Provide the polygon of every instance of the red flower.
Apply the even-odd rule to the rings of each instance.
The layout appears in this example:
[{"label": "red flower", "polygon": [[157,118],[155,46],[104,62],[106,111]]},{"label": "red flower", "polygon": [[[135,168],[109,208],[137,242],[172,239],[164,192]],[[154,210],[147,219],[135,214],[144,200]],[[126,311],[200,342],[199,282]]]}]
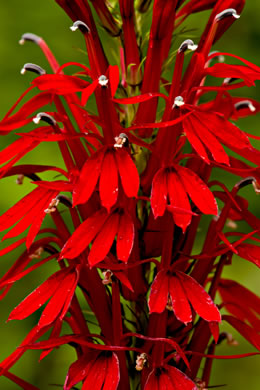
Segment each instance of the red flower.
[{"label": "red flower", "polygon": [[75,289],[77,285],[79,274],[79,269],[72,266],[56,272],[51,276],[42,284],[38,287],[17,306],[11,313],[8,320],[20,320],[27,317],[37,310],[48,300],[50,300],[41,315],[38,325],[39,329],[54,322],[58,318],[62,321],[67,312],[74,294]]},{"label": "red flower", "polygon": [[118,174],[120,177],[122,186],[125,193],[128,197],[136,197],[139,186],[139,177],[137,169],[128,152],[125,148],[117,148],[105,146],[101,148],[89,158],[83,167],[79,179],[79,181],[74,190],[73,195],[73,202],[74,206],[78,204],[87,202],[94,191],[97,183],[99,179],[99,188],[101,203],[109,211],[112,206],[117,202],[119,187]]},{"label": "red flower", "polygon": [[155,218],[164,214],[167,206],[167,197],[169,197],[170,205],[174,207],[168,209],[172,212],[175,223],[185,231],[188,225],[190,224],[192,217],[191,207],[188,198],[187,193],[195,204],[203,213],[217,215],[217,205],[213,195],[206,185],[194,172],[187,168],[177,165],[173,165],[172,167],[162,168],[157,172],[153,180],[151,195],[151,205]]},{"label": "red flower", "polygon": [[147,381],[145,385],[144,390],[159,390],[163,389],[172,390],[197,390],[195,383],[190,379],[182,372],[176,368],[168,365],[161,367],[156,367],[149,375]]},{"label": "red flower", "polygon": [[118,259],[127,262],[128,259],[132,250],[134,237],[134,224],[129,214],[125,211],[121,209],[117,209],[113,212],[109,214],[103,209],[101,209],[82,223],[75,231],[63,247],[61,254],[61,258],[75,258],[94,240],[88,258],[89,264],[92,266],[102,261],[108,253],[113,243],[116,236],[117,236],[116,249]]},{"label": "red flower", "polygon": [[196,280],[180,271],[176,271],[173,275],[162,269],[158,274],[152,284],[151,291],[148,304],[150,312],[160,313],[164,311],[165,307],[167,307],[174,312],[178,320],[186,324],[192,321],[192,313],[190,305],[191,304],[195,311],[203,318],[207,321],[214,321],[221,322],[221,317],[219,311],[211,298],[200,284]]},{"label": "red flower", "polygon": [[117,356],[115,353],[90,350],[89,352],[82,356],[75,362],[70,366],[66,380],[64,386],[64,390],[70,390],[73,386],[79,382],[83,381],[82,390],[87,390],[91,388],[93,390],[115,390],[117,389],[120,377],[119,368],[119,361]]}]

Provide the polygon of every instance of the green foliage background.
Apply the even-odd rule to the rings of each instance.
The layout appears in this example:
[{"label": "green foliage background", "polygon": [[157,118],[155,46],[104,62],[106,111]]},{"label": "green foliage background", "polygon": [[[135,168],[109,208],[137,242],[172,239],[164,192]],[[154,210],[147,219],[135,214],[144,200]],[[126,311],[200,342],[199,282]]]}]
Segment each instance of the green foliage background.
[{"label": "green foliage background", "polygon": [[[87,58],[84,52],[84,41],[79,33],[73,33],[69,30],[70,20],[66,15],[57,5],[54,0],[13,0],[7,1],[1,0],[0,5],[0,85],[1,89],[0,100],[0,119],[29,85],[33,74],[20,75],[20,70],[25,62],[34,62],[50,70],[46,61],[39,49],[30,42],[22,46],[18,45],[18,41],[23,33],[32,32],[43,37],[47,42],[61,64],[72,60],[87,63]],[[49,264],[43,270],[37,271],[25,278],[15,286],[0,304],[0,361],[9,355],[20,343],[31,328],[36,324],[39,314],[35,314],[23,321],[5,322],[12,309],[41,282],[50,275]],[[62,385],[69,365],[75,357],[73,351],[67,347],[54,351],[38,365],[39,351],[27,352],[11,371],[39,387],[42,390],[56,388],[49,385],[53,383]],[[260,34],[259,24],[260,4],[253,0],[248,0],[242,16],[215,46],[215,50],[231,52],[260,65],[260,54],[259,50]],[[214,360],[211,385],[227,384],[227,390],[256,390],[260,388],[259,371],[259,357],[253,357],[241,360]],[[224,276],[233,278],[259,294],[259,275],[255,266],[239,258],[234,258],[232,267],[228,267]],[[0,212],[2,213],[32,189],[28,179],[23,186],[17,186],[13,178],[8,178],[0,181]],[[55,164],[59,160],[56,147],[48,143],[33,151],[23,161],[29,163]],[[243,340],[231,329],[223,325],[221,329],[231,331],[240,343],[238,347],[228,347],[222,344],[217,350],[217,354],[233,354],[254,351],[253,347]],[[195,42],[207,20],[208,12],[190,18],[185,24],[197,29],[193,32]],[[258,126],[259,116],[241,120],[238,125],[246,131],[259,135]],[[241,195],[250,198],[251,204],[250,208],[260,218],[259,201],[252,189],[241,190]],[[1,258],[0,267],[0,276],[7,270],[18,256],[19,251],[15,251],[12,255]],[[223,179],[229,188],[238,179],[219,171],[214,174],[220,179]],[[9,390],[15,389],[16,385],[0,376],[0,389]],[[259,100],[260,91],[254,88],[240,92],[244,96],[250,96]],[[15,139],[12,134],[10,137],[0,137],[0,143],[1,149]]]}]

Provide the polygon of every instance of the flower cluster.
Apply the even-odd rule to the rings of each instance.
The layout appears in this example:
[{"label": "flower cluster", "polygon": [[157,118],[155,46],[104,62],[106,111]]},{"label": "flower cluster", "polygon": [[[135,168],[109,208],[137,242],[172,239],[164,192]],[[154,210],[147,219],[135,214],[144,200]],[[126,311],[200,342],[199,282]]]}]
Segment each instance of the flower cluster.
[{"label": "flower cluster", "polygon": [[[86,45],[88,64],[69,62],[60,66],[44,40],[31,33],[24,34],[19,43],[33,42],[43,51],[54,73],[47,73],[40,65],[26,63],[21,71],[37,73],[31,85],[0,122],[0,133],[5,136],[14,131],[18,138],[0,152],[0,177],[16,176],[19,185],[26,178],[32,179],[32,191],[0,216],[0,231],[8,230],[2,240],[14,239],[0,251],[2,256],[20,247],[21,254],[0,281],[2,299],[16,282],[48,262],[55,263],[57,270],[10,312],[9,320],[21,320],[42,308],[38,322],[15,351],[0,364],[0,373],[25,390],[37,389],[9,371],[28,349],[40,349],[42,360],[56,348],[68,344],[75,350],[75,358],[64,381],[64,390],[77,388],[99,390],[157,389],[182,390],[206,389],[217,347],[223,340],[235,343],[230,334],[219,332],[219,323],[226,321],[259,351],[260,347],[259,328],[260,298],[237,282],[222,278],[222,271],[235,254],[259,267],[259,242],[260,220],[249,211],[247,200],[237,194],[242,187],[252,184],[259,193],[260,179],[260,153],[250,142],[251,135],[241,131],[234,122],[239,118],[255,114],[260,111],[260,104],[252,99],[234,96],[238,89],[245,86],[250,87],[260,78],[260,67],[233,54],[211,51],[212,46],[239,17],[244,7],[244,0],[141,0],[134,2],[130,0],[55,0],[72,20],[71,30],[81,32]],[[20,160],[38,146],[47,142],[56,143],[65,164],[61,167],[36,164],[19,164]],[[207,24],[197,43],[187,39],[176,47],[178,32],[190,15],[211,9]],[[219,180],[210,181],[211,174],[217,167],[241,178],[230,190]],[[106,32],[106,42],[101,42],[96,24],[96,19]],[[248,224],[250,233],[238,232],[241,219]],[[112,43],[115,54],[113,63],[109,63],[108,56]],[[94,327],[88,316],[90,311],[98,323]],[[41,227],[44,220],[46,226],[51,219],[56,227]],[[45,173],[53,174],[53,180],[44,180]],[[67,70],[70,66],[77,70],[69,76]],[[204,233],[202,244],[202,234],[198,235],[199,225]],[[85,301],[77,298],[80,291]]]}]

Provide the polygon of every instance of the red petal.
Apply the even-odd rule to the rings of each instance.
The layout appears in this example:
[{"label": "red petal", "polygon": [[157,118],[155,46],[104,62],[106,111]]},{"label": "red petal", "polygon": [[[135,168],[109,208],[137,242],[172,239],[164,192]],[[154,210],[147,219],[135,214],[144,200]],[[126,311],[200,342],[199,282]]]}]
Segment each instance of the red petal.
[{"label": "red petal", "polygon": [[54,93],[61,94],[65,94],[77,92],[82,90],[88,86],[87,82],[77,77],[73,76],[69,76],[61,74],[45,74],[47,75],[42,75],[36,78],[32,82],[32,84],[37,87],[41,90],[48,90]]},{"label": "red petal", "polygon": [[73,204],[74,206],[78,204],[87,202],[90,197],[95,189],[101,170],[102,163],[106,149],[102,148],[92,155],[83,166],[79,179],[79,180],[73,193]]},{"label": "red petal", "polygon": [[259,80],[260,76],[260,73],[249,68],[249,67],[241,65],[233,65],[222,63],[217,63],[215,64],[209,68],[205,69],[205,73],[214,77],[229,78],[236,78],[240,79],[240,78],[244,80],[247,86],[253,86],[255,85],[254,80]]},{"label": "red petal", "polygon": [[163,216],[164,213],[166,208],[167,200],[167,175],[165,169],[161,168],[163,169],[159,169],[155,176],[154,176],[152,184],[151,197],[151,206],[155,219],[159,216]]},{"label": "red petal", "polygon": [[109,217],[104,224],[93,243],[88,258],[89,264],[92,266],[98,263],[103,260],[108,253],[112,245],[118,230],[119,217],[119,213],[112,213]]},{"label": "red petal", "polygon": [[214,303],[211,298],[201,285],[197,281],[191,277],[179,271],[176,274],[180,280],[188,298],[195,311],[203,318],[207,321],[214,321],[221,322],[221,316],[219,311],[217,307]]},{"label": "red petal", "polygon": [[172,306],[174,313],[178,320],[186,324],[192,321],[192,314],[189,302],[188,301],[187,297],[181,283],[177,277],[173,276],[171,276],[169,280],[169,292],[171,296],[172,302]]},{"label": "red petal", "polygon": [[227,321],[230,325],[234,328],[250,343],[257,349],[260,350],[260,337],[259,333],[255,331],[255,329],[243,322],[236,318],[232,316],[227,315],[223,315],[223,320]]},{"label": "red petal", "polygon": [[[191,211],[190,203],[185,190],[179,178],[175,172],[169,172],[167,175],[167,180],[169,199],[172,206],[188,210],[190,213]],[[173,209],[172,213],[176,224],[177,225],[182,228],[184,233],[186,229],[190,224],[192,216],[190,214],[178,213],[179,212]]]},{"label": "red petal", "polygon": [[161,97],[165,99],[166,100],[168,100],[168,98],[166,95],[159,93],[151,92],[153,93],[148,93],[140,95],[134,96],[127,98],[117,99],[113,99],[114,102],[121,104],[134,104],[146,101],[156,97]]},{"label": "red petal", "polygon": [[75,231],[70,238],[66,243],[62,249],[61,258],[67,257],[68,258],[73,258],[78,256],[90,243],[98,233],[108,217],[108,215],[104,209],[98,211],[93,215],[83,222]]},{"label": "red petal", "polygon": [[207,125],[205,125],[203,121],[200,120],[198,113],[194,113],[194,115],[187,118],[187,121],[192,119],[192,125],[194,129],[197,129],[195,131],[198,136],[211,153],[215,161],[229,165],[229,158],[227,154],[222,146],[215,136],[215,134],[213,134],[208,130]]},{"label": "red petal", "polygon": [[176,166],[177,172],[185,188],[192,200],[195,204],[203,213],[216,215],[218,214],[218,210],[216,201],[212,193],[203,181],[194,172],[187,168],[180,166]]},{"label": "red petal", "polygon": [[86,354],[82,356],[70,366],[66,380],[64,386],[64,390],[69,390],[76,384],[84,379],[88,373],[91,367],[91,366],[100,353],[100,352],[95,351],[91,350]]},{"label": "red petal", "polygon": [[102,205],[107,208],[109,213],[111,207],[116,203],[118,195],[118,172],[116,163],[113,151],[108,150],[105,154],[104,157],[100,175],[99,186],[100,196]]},{"label": "red petal", "polygon": [[192,146],[201,158],[208,164],[210,163],[208,157],[207,153],[200,139],[196,133],[195,134],[194,126],[192,126],[191,122],[188,116],[183,122],[183,128],[188,140]]},{"label": "red petal", "polygon": [[212,321],[208,323],[209,325],[209,326],[211,333],[213,336],[215,343],[217,344],[219,337],[219,326],[218,322]]},{"label": "red petal", "polygon": [[81,102],[82,106],[86,105],[86,104],[88,100],[91,95],[95,90],[98,84],[98,80],[94,80],[88,87],[83,90],[81,98]]},{"label": "red petal", "polygon": [[112,355],[105,354],[101,354],[95,361],[93,365],[89,371],[83,385],[82,390],[89,390],[90,388],[93,390],[115,390],[117,389],[120,377],[119,368],[119,362],[118,358],[114,352]]},{"label": "red petal", "polygon": [[117,238],[117,247],[116,245],[117,255],[118,259],[127,262],[132,250],[134,241],[134,234],[135,234],[133,221],[129,214],[125,211],[120,217]]},{"label": "red petal", "polygon": [[[59,316],[60,319],[62,319],[66,313],[67,310],[64,313],[63,307],[69,296],[69,304],[74,293],[77,283],[77,279],[75,271],[73,271],[66,275],[62,281],[61,281],[59,286],[48,304],[44,310],[38,323],[39,327],[43,327],[50,324]],[[63,315],[60,315],[61,310]],[[68,309],[68,304],[66,308]]]},{"label": "red petal", "polygon": [[108,70],[109,74],[110,87],[111,91],[111,95],[113,98],[115,94],[118,87],[119,82],[120,80],[119,69],[117,65],[112,66],[110,65]]},{"label": "red petal", "polygon": [[163,312],[166,306],[168,300],[169,288],[169,277],[165,270],[164,272],[162,269],[157,275],[152,284],[151,288],[150,297],[149,295],[148,305],[150,313],[155,312],[159,313]]},{"label": "red petal", "polygon": [[64,277],[64,270],[60,270],[47,279],[46,281],[37,288],[29,295],[13,310],[9,316],[8,320],[12,320],[15,319],[20,320],[25,318],[40,308],[53,294],[56,290],[60,282]]},{"label": "red petal", "polygon": [[121,150],[116,150],[115,153],[118,168],[122,184],[125,194],[129,197],[136,197],[139,189],[139,175],[136,167],[133,161],[128,153],[126,149],[119,149]]},{"label": "red petal", "polygon": [[173,390],[197,390],[197,387],[193,381],[189,378],[181,371],[174,367],[168,366],[167,365],[168,374],[171,380],[171,382],[173,385]]},{"label": "red petal", "polygon": [[242,244],[237,247],[236,247],[239,256],[253,263],[258,267],[260,268],[260,247],[255,245],[249,244]]}]

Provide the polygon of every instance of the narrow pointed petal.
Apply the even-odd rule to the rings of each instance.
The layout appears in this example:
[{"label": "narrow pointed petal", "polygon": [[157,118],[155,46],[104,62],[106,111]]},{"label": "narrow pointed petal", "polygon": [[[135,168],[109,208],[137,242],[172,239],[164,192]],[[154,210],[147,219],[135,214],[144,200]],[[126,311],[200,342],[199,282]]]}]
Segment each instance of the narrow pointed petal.
[{"label": "narrow pointed petal", "polygon": [[151,288],[150,297],[149,295],[148,305],[150,313],[154,312],[159,313],[163,312],[166,306],[168,300],[169,286],[169,277],[166,271],[160,271],[157,275],[152,284]]},{"label": "narrow pointed petal", "polygon": [[81,252],[85,250],[90,243],[95,237],[98,233],[107,219],[109,214],[103,209],[97,212],[82,223],[75,231],[66,243],[62,249],[61,258],[67,257],[68,258],[74,258],[78,256]]},{"label": "narrow pointed petal", "polygon": [[81,382],[87,375],[93,363],[98,356],[100,352],[94,351],[93,350],[88,353],[80,357],[78,360],[71,364],[67,376],[64,386],[64,390],[69,390],[75,385],[79,382]]},{"label": "narrow pointed petal", "polygon": [[64,270],[60,270],[47,279],[45,282],[38,287],[19,304],[11,313],[8,319],[9,320],[17,319],[18,320],[24,319],[37,310],[51,297],[56,290],[60,282],[64,277]]},{"label": "narrow pointed petal", "polygon": [[228,165],[229,165],[229,158],[223,147],[215,136],[215,135],[210,132],[205,125],[203,121],[199,120],[199,115],[198,117],[195,112],[194,116],[187,117],[187,121],[192,119],[192,122],[195,129],[196,134],[198,135],[201,140],[211,153],[215,161]]},{"label": "narrow pointed petal", "polygon": [[99,187],[101,202],[102,204],[109,212],[111,207],[116,203],[118,195],[118,172],[116,163],[113,151],[108,150],[107,153],[105,153],[102,165],[99,183]]},{"label": "narrow pointed petal", "polygon": [[[171,171],[167,176],[167,184],[170,203],[172,206],[177,207],[191,211],[190,203],[185,190],[179,178],[176,173]],[[172,212],[174,220],[177,225],[182,228],[184,233],[186,229],[190,223],[192,218],[191,214],[178,213],[178,211],[174,210]]]},{"label": "narrow pointed petal", "polygon": [[81,102],[82,106],[86,105],[89,98],[94,92],[98,85],[98,81],[97,79],[93,81],[92,84],[91,84],[84,89],[81,96]]},{"label": "narrow pointed petal", "polygon": [[191,122],[189,119],[189,117],[187,117],[183,122],[183,128],[188,140],[189,141],[191,145],[202,159],[208,164],[210,163],[207,153],[200,139],[195,132]]},{"label": "narrow pointed petal", "polygon": [[90,265],[93,266],[103,260],[108,253],[112,245],[118,230],[119,217],[119,213],[112,213],[106,221],[94,241],[89,254],[88,259]]},{"label": "narrow pointed petal", "polygon": [[102,148],[91,156],[84,165],[80,174],[79,180],[77,184],[73,193],[73,205],[75,205],[87,202],[90,197],[95,189],[101,170],[102,162],[104,157],[105,149]]},{"label": "narrow pointed petal", "polygon": [[232,316],[227,315],[223,315],[223,320],[227,321],[230,325],[234,328],[250,343],[257,349],[260,351],[260,335],[255,329],[238,319]]},{"label": "narrow pointed petal", "polygon": [[164,169],[160,169],[156,174],[153,179],[152,185],[151,196],[151,207],[155,218],[156,218],[163,215],[165,211],[167,203],[167,175]]},{"label": "narrow pointed petal", "polygon": [[197,390],[197,387],[193,381],[181,371],[174,367],[168,366],[167,365],[168,371],[168,375],[173,385],[173,390]]},{"label": "narrow pointed petal", "polygon": [[255,245],[243,243],[236,248],[239,256],[251,262],[260,268],[260,247]]},{"label": "narrow pointed petal", "polygon": [[86,81],[74,76],[70,76],[61,74],[46,74],[35,78],[32,82],[32,84],[37,87],[41,90],[47,90],[54,93],[59,94],[67,94],[77,92],[82,90],[88,86],[88,84]]},{"label": "narrow pointed petal", "polygon": [[181,181],[192,200],[195,204],[203,213],[217,215],[218,209],[216,201],[212,193],[206,185],[194,172],[187,168],[181,166],[177,166],[176,169]]},{"label": "narrow pointed petal", "polygon": [[135,230],[134,232],[134,225],[132,219],[128,213],[124,211],[124,213],[120,215],[119,225],[117,237],[117,246],[116,244],[117,255],[118,259],[127,262],[131,253],[133,247]]},{"label": "narrow pointed petal", "polygon": [[178,271],[176,274],[181,282],[183,287],[190,302],[196,312],[203,318],[207,321],[212,321],[221,322],[221,316],[219,311],[217,307],[214,303],[211,298],[201,285],[197,281],[191,277],[187,275],[182,272]]},{"label": "narrow pointed petal", "polygon": [[136,197],[139,189],[139,175],[136,167],[133,161],[126,149],[119,149],[121,150],[116,150],[115,154],[118,168],[122,184],[125,194],[129,197]]},{"label": "narrow pointed petal", "polygon": [[186,324],[192,321],[192,314],[189,302],[188,301],[186,294],[182,286],[182,284],[177,277],[173,276],[172,275],[169,279],[169,291],[172,301],[172,307],[175,315],[178,320]]}]

